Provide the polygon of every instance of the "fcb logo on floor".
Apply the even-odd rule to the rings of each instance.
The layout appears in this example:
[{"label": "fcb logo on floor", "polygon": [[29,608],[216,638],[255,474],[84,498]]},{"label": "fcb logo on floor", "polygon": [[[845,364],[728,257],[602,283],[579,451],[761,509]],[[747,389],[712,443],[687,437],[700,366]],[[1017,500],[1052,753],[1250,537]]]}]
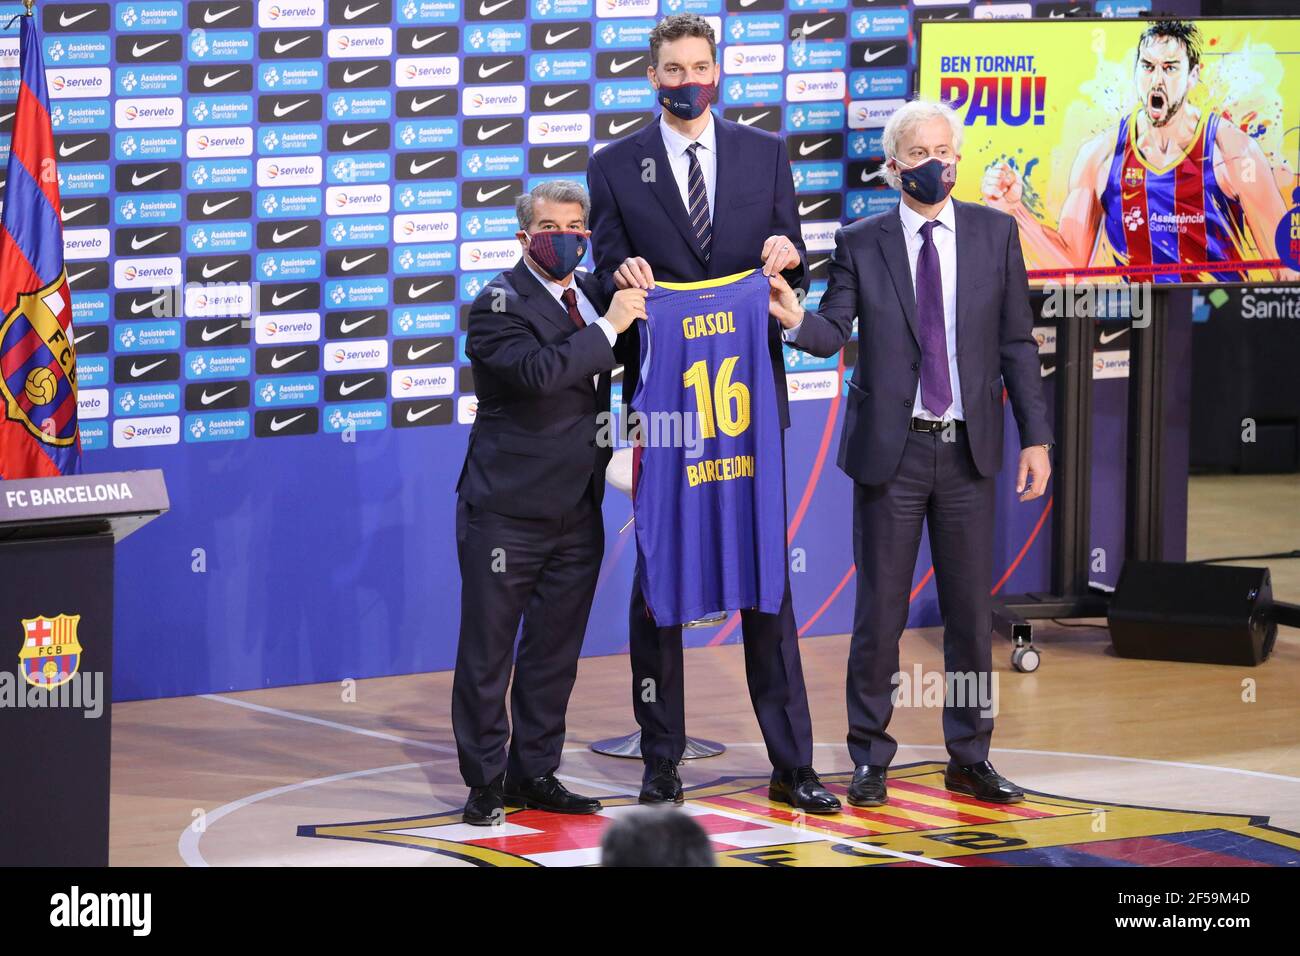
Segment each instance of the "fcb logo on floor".
[{"label": "fcb logo on floor", "polygon": [[[687,790],[687,802],[680,812],[690,813],[709,835],[720,866],[1295,866],[1300,864],[1300,835],[1269,826],[1266,817],[1122,805],[1030,792],[1022,804],[992,805],[944,789],[942,763],[924,762],[890,769],[888,805],[875,808],[844,807],[843,814],[812,818],[767,800],[768,777],[727,778]],[[600,840],[606,825],[637,806],[636,797],[603,798],[604,810],[592,816],[566,816],[531,810],[508,810],[502,823],[489,829],[462,824],[460,810],[411,818],[300,826],[298,836],[373,843],[421,850],[474,866],[583,866],[599,864]],[[851,773],[824,775],[823,782],[843,800]]]}]

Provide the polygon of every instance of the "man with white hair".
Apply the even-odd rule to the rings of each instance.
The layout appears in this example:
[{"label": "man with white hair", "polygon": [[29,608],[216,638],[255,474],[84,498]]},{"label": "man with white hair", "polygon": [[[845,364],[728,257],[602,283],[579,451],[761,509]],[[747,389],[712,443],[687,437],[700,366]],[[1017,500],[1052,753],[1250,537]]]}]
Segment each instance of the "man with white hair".
[{"label": "man with white hair", "polygon": [[943,724],[950,761],[944,776],[947,789],[989,802],[1016,803],[1024,794],[987,762],[993,725],[989,703],[959,692],[990,686],[992,554],[995,477],[1003,458],[1003,389],[1009,396],[1021,443],[1017,489],[1023,502],[1042,496],[1050,473],[1048,450],[1051,446],[1018,230],[1012,216],[950,198],[960,156],[962,126],[951,109],[942,104],[917,100],[907,103],[890,118],[883,133],[886,178],[902,193],[900,206],[839,229],[827,288],[818,311],[802,309],[800,299],[779,274],[771,276],[771,311],[784,328],[788,344],[817,356],[831,356],[843,346],[858,321],[859,350],[848,391],[838,464],[854,481],[854,534],[857,592],[847,680],[848,746],[856,768],[847,798],[855,806],[880,806],[887,801],[886,770],[898,747],[887,731],[899,667],[898,643],[908,617],[912,579],[924,521],[928,527],[944,633],[946,688]]}]

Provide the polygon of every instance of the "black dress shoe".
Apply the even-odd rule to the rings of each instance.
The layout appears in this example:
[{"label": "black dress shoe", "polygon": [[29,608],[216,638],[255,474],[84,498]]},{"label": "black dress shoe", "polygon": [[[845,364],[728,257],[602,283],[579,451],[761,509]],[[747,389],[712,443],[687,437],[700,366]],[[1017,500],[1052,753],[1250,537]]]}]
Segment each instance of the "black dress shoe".
[{"label": "black dress shoe", "polygon": [[499,776],[486,786],[472,787],[462,817],[464,823],[477,826],[489,826],[504,822],[504,816],[503,778]]},{"label": "black dress shoe", "polygon": [[639,802],[643,804],[661,804],[670,803],[678,805],[684,803],[684,797],[681,780],[677,770],[676,762],[668,758],[656,758],[646,762]]},{"label": "black dress shoe", "polygon": [[841,802],[822,785],[818,776],[811,765],[788,771],[773,771],[769,787],[769,800],[784,803],[809,813],[818,814],[831,814],[841,812]]},{"label": "black dress shoe", "polygon": [[884,805],[888,799],[886,780],[887,774],[887,766],[875,765],[862,765],[857,767],[847,793],[848,802],[855,807],[874,807]]},{"label": "black dress shoe", "polygon": [[553,774],[549,773],[539,777],[505,781],[505,799],[508,805],[566,814],[592,814],[602,809],[601,803],[596,799],[575,794],[567,790]]},{"label": "black dress shoe", "polygon": [[960,767],[950,760],[945,771],[944,780],[946,788],[951,791],[971,796],[983,801],[993,803],[1015,803],[1024,800],[1024,792],[995,771],[991,763],[987,761]]}]

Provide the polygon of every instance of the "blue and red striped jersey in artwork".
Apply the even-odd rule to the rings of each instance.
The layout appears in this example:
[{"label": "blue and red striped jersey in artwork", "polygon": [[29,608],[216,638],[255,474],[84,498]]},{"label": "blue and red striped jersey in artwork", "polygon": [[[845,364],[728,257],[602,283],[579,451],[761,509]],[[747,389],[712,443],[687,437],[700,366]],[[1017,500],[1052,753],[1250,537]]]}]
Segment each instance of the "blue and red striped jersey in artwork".
[{"label": "blue and red striped jersey in artwork", "polygon": [[32,16],[21,17],[20,56],[20,87],[14,115],[0,226],[0,390],[3,394],[3,414],[0,423],[0,478],[11,479],[81,473],[81,458],[71,300],[64,264],[60,197],[46,84],[38,32]]}]

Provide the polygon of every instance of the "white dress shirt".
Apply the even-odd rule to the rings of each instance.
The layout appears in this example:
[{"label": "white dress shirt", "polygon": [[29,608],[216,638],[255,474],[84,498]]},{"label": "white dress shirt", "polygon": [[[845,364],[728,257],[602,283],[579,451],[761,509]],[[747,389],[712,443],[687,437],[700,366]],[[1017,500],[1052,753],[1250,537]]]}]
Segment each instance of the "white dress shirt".
[{"label": "white dress shirt", "polygon": [[[941,276],[944,322],[950,382],[953,402],[942,415],[936,416],[924,407],[919,379],[913,407],[914,417],[932,420],[964,419],[957,360],[956,293],[957,266],[956,249],[955,208],[950,198],[945,203],[936,218],[938,225],[931,233],[938,257]],[[914,293],[918,258],[924,241],[920,233],[921,226],[928,220],[901,201],[899,207],[907,249]]]},{"label": "white dress shirt", "polygon": [[[546,274],[533,267],[532,263],[525,259],[525,264],[533,275],[556,300],[564,311],[566,319],[568,315],[562,296],[566,288],[573,288],[576,293],[576,305],[581,316],[588,326],[594,324],[600,326],[612,348],[615,344],[617,333],[607,319],[598,315],[595,308],[585,295],[574,278],[570,278],[570,286],[566,287],[553,280]],[[599,387],[599,375],[593,376],[593,382]]]},{"label": "white dress shirt", "polygon": [[696,151],[705,186],[710,222],[714,220],[717,168],[716,127],[710,110],[708,123],[695,141],[673,129],[661,117],[660,128],[670,167],[681,196],[684,208],[689,212],[689,148],[693,141],[701,145]]}]

